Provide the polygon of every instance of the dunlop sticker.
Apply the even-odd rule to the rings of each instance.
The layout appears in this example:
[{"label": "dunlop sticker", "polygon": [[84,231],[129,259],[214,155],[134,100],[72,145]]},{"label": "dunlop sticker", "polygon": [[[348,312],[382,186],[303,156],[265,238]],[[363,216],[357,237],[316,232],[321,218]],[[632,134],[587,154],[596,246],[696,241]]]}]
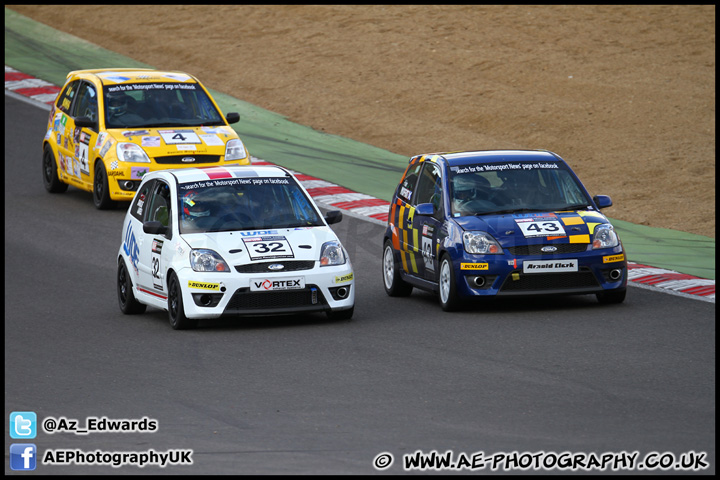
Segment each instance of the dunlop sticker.
[{"label": "dunlop sticker", "polygon": [[343,276],[336,276],[334,280],[335,285],[336,284],[346,282],[353,280],[354,276],[353,272]]},{"label": "dunlop sticker", "polygon": [[461,263],[461,270],[488,270],[490,264],[486,263]]},{"label": "dunlop sticker", "polygon": [[608,263],[624,261],[624,254],[621,254],[617,255],[607,256],[603,257],[603,263]]},{"label": "dunlop sticker", "polygon": [[193,281],[188,281],[188,287],[191,288],[209,290],[219,290],[221,284],[217,283],[209,283]]}]

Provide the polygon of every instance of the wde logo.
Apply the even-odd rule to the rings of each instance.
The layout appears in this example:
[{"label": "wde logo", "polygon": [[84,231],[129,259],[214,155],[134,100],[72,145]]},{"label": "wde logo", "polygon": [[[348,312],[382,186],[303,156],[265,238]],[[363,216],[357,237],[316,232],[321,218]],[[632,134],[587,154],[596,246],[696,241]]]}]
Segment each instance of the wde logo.
[{"label": "wde logo", "polygon": [[9,419],[10,438],[21,439],[32,439],[36,437],[37,431],[37,417],[35,412],[11,412]]},{"label": "wde logo", "polygon": [[136,239],[132,230],[132,225],[128,224],[124,242],[123,247],[125,254],[129,257],[131,261],[136,274],[138,274],[139,248]]},{"label": "wde logo", "polygon": [[11,444],[10,449],[10,466],[12,470],[17,470],[28,471],[35,470],[36,466],[37,448],[35,444]]}]

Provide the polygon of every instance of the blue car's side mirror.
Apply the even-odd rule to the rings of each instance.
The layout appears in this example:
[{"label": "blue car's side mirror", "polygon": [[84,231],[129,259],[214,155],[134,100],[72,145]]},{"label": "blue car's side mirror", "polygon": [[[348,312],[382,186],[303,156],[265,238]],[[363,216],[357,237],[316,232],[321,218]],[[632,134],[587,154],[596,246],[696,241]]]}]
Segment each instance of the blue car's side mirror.
[{"label": "blue car's side mirror", "polygon": [[435,209],[432,203],[422,203],[424,204],[420,204],[415,207],[415,214],[425,216],[433,216],[435,213]]}]

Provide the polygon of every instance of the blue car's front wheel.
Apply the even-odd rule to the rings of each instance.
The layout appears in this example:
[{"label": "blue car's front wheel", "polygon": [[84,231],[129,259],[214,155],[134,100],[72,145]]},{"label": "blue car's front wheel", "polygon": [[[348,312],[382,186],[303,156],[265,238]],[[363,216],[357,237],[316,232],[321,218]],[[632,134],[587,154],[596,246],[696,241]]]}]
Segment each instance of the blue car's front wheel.
[{"label": "blue car's front wheel", "polygon": [[446,254],[444,254],[441,261],[440,270],[438,281],[439,285],[439,302],[443,311],[456,311],[460,305],[460,300],[457,293],[455,274],[450,257]]}]

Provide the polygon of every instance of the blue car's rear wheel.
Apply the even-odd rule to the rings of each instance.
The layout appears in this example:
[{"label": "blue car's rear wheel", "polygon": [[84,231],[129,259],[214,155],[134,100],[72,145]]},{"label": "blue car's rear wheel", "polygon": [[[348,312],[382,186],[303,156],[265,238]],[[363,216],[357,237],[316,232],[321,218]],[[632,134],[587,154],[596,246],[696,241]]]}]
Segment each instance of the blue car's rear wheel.
[{"label": "blue car's rear wheel", "polygon": [[395,260],[395,255],[390,240],[386,240],[384,245],[382,266],[383,272],[383,283],[387,294],[394,297],[407,296],[411,294],[413,287],[402,279],[398,268],[399,266]]}]

